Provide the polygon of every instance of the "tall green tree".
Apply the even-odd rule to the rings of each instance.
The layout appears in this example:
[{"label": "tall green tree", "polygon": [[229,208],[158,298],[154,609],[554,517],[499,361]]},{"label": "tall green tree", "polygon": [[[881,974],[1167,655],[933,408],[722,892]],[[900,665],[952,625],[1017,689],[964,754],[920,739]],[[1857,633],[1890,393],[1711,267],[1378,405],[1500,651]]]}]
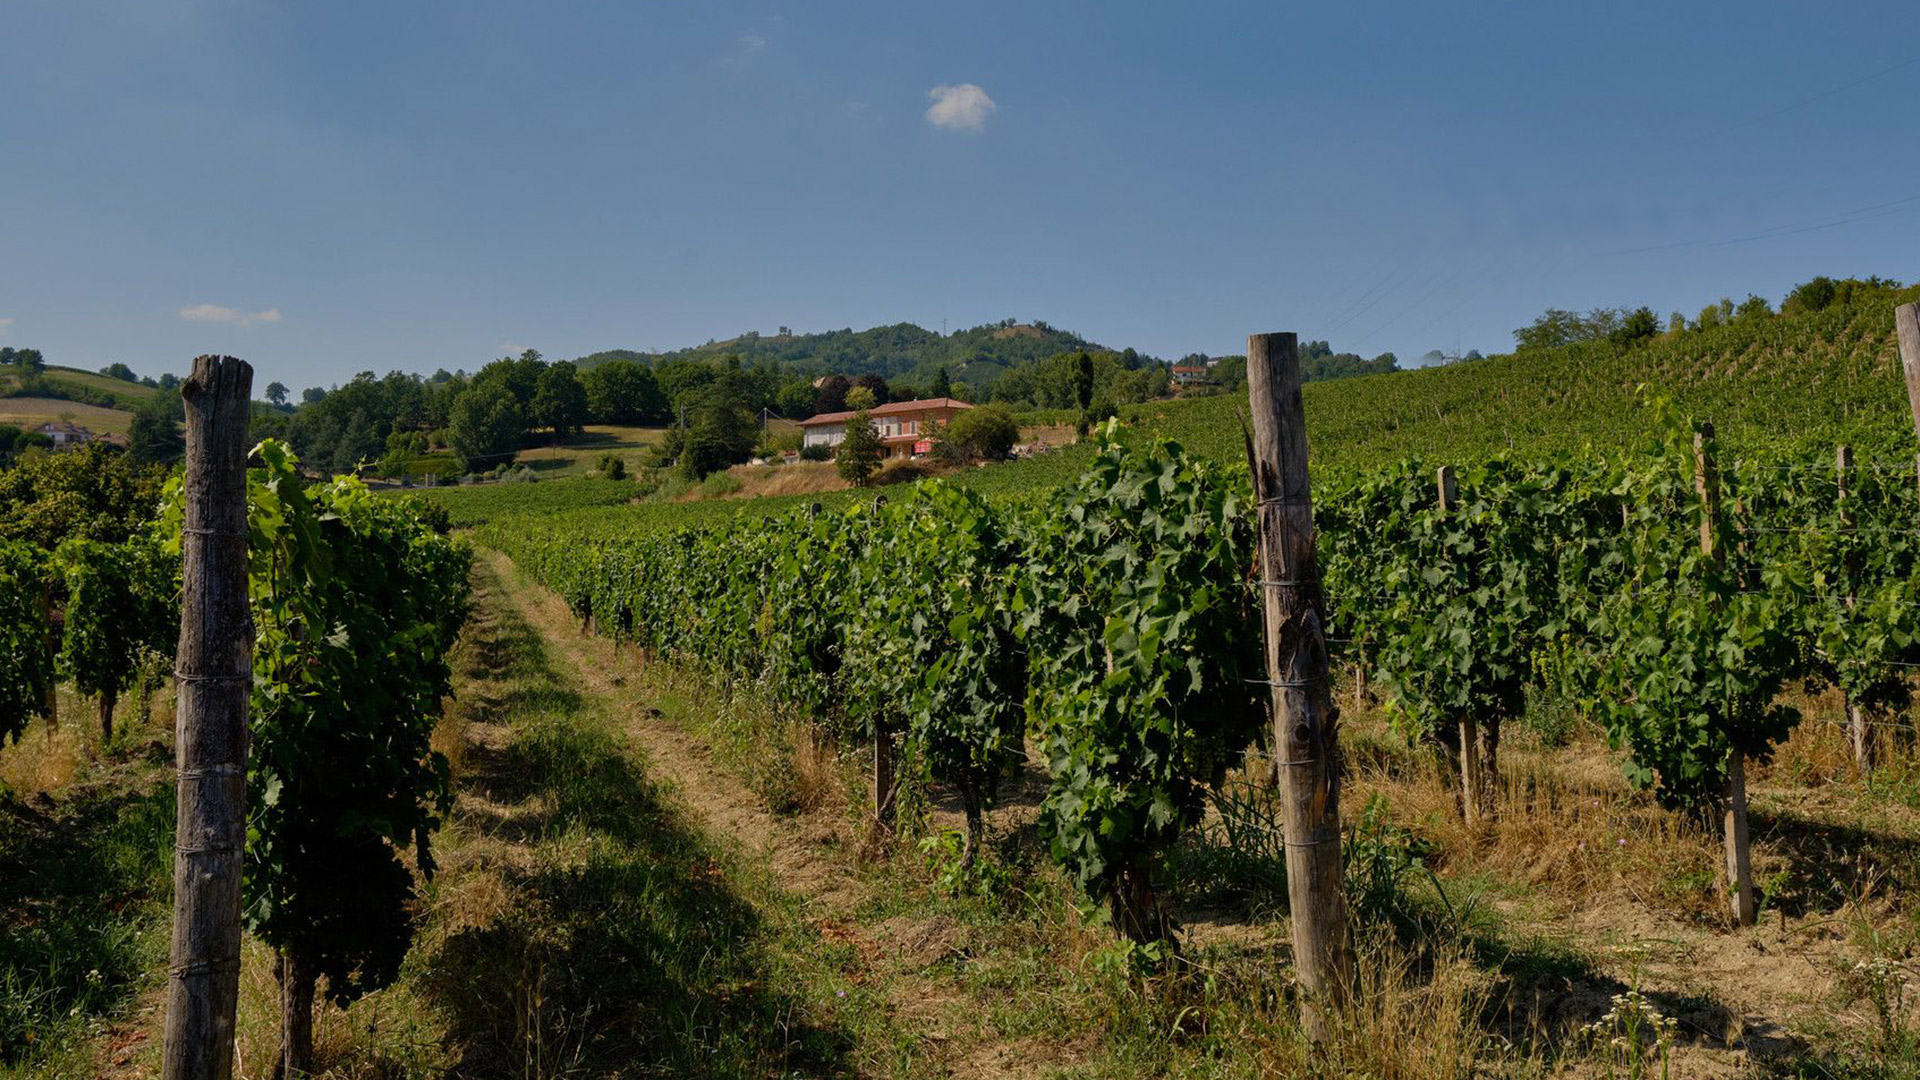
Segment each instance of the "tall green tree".
[{"label": "tall green tree", "polygon": [[757,419],[744,400],[741,375],[737,367],[730,367],[700,394],[690,410],[690,421],[679,459],[682,475],[698,479],[749,459],[760,435]]},{"label": "tall green tree", "polygon": [[947,369],[943,364],[936,371],[929,393],[932,398],[944,398],[952,396],[952,388]]},{"label": "tall green tree", "polygon": [[1093,400],[1095,385],[1094,363],[1092,357],[1088,352],[1082,351],[1074,357],[1072,372],[1072,385],[1075,402],[1080,414],[1078,425],[1079,434],[1084,436],[1089,428],[1089,418],[1088,413]]},{"label": "tall green tree", "polygon": [[528,410],[529,417],[536,425],[551,428],[556,443],[569,433],[581,430],[588,416],[588,398],[571,362],[559,362],[546,367],[538,376],[535,393]]},{"label": "tall green tree", "polygon": [[1018,440],[1019,428],[1011,414],[999,405],[986,405],[963,411],[951,420],[944,432],[945,441],[962,451],[970,458],[997,459],[1006,457]]},{"label": "tall green tree", "polygon": [[504,383],[488,382],[471,387],[454,400],[450,413],[447,431],[448,440],[462,469],[471,472],[509,463],[515,455],[527,430],[526,419],[519,403]]},{"label": "tall green tree", "polygon": [[838,446],[835,455],[837,471],[843,479],[856,486],[865,486],[879,467],[884,451],[884,447],[867,411],[859,410],[846,423],[846,434]]},{"label": "tall green tree", "polygon": [[646,365],[627,360],[616,360],[589,368],[579,376],[586,393],[588,414],[595,422],[626,425],[665,421],[668,417],[667,402],[653,373]]}]

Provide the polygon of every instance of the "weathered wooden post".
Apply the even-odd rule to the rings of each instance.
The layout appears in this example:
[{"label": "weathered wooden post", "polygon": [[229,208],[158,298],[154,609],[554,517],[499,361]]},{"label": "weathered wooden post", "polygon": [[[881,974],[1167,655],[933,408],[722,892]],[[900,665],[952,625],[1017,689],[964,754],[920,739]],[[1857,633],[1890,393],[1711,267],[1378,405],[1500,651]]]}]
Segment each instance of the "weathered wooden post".
[{"label": "weathered wooden post", "polygon": [[[1852,696],[1843,692],[1849,734],[1857,769],[1863,776],[1871,774],[1873,753],[1873,726],[1864,709]],[[1836,507],[1840,526],[1844,529],[1852,529],[1852,516],[1848,504],[1850,475],[1854,467],[1853,448],[1844,444],[1836,447],[1835,468],[1837,490]],[[1850,593],[1843,598],[1846,609],[1850,612],[1856,605],[1856,597]],[[1853,565],[1845,566],[1848,579],[1852,579]]]},{"label": "weathered wooden post", "polygon": [[[873,751],[870,790],[877,825],[884,830],[891,830],[894,824],[897,789],[897,781],[892,728],[883,712],[876,712],[873,718]],[[875,495],[871,509],[877,519],[887,501],[886,495]]]},{"label": "weathered wooden post", "polygon": [[[1727,755],[1723,837],[1731,910],[1738,924],[1744,926],[1754,925],[1756,913],[1751,878],[1747,804],[1743,754],[1730,746]],[[1719,502],[1719,484],[1713,461],[1714,427],[1704,422],[1695,435],[1696,490],[1701,506],[1699,537],[1701,550],[1710,568],[1719,556],[1717,521]]]},{"label": "weathered wooden post", "polygon": [[187,423],[184,491],[182,623],[176,659],[178,817],[174,866],[174,903],[162,1080],[228,1080],[232,1076],[241,943],[241,875],[245,813],[245,766],[253,639],[249,607],[245,469],[252,371],[249,365],[232,357],[200,356],[181,388]]},{"label": "weathered wooden post", "polygon": [[1329,1030],[1325,1008],[1342,1004],[1351,987],[1352,970],[1341,853],[1337,719],[1329,685],[1320,576],[1317,560],[1308,468],[1308,448],[1295,334],[1274,333],[1249,336],[1247,369],[1252,424],[1253,486],[1258,515],[1267,667],[1275,729],[1273,743],[1280,773],[1293,946],[1303,997],[1303,1023],[1311,1038],[1322,1039]]},{"label": "weathered wooden post", "polygon": [[1895,307],[1896,329],[1904,379],[1916,433],[1920,436],[1920,303],[1911,303]]}]

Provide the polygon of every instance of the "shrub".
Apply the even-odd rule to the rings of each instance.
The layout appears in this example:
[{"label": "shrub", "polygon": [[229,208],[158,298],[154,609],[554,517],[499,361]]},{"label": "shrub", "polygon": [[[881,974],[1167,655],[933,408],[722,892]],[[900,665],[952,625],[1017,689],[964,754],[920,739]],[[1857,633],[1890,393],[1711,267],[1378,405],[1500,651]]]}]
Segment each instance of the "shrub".
[{"label": "shrub", "polygon": [[606,454],[601,457],[598,463],[598,470],[601,476],[606,479],[621,480],[627,477],[627,469],[625,459],[615,454]]},{"label": "shrub", "polygon": [[719,471],[710,474],[697,486],[702,497],[719,497],[740,491],[743,483],[729,471]]},{"label": "shrub", "polygon": [[1003,406],[987,405],[960,412],[947,427],[944,441],[974,458],[997,459],[1006,457],[1018,441],[1020,429],[1011,415]]}]

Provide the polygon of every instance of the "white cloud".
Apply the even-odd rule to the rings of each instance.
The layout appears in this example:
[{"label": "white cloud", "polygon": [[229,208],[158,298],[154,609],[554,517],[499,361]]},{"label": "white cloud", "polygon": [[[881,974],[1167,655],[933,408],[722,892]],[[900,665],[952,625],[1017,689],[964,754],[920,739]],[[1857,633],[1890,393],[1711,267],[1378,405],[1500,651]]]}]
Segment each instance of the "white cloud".
[{"label": "white cloud", "polygon": [[277,307],[254,313],[247,313],[234,308],[204,303],[180,309],[179,316],[183,321],[217,323],[245,327],[261,323],[279,323],[283,318]]},{"label": "white cloud", "polygon": [[11,327],[15,320],[10,317],[6,318],[0,318],[0,335],[4,335]]},{"label": "white cloud", "polygon": [[741,52],[746,53],[755,53],[764,51],[767,47],[768,43],[766,38],[757,34],[744,34],[738,40],[738,45]]},{"label": "white cloud", "polygon": [[986,119],[998,107],[981,87],[970,83],[955,85],[942,85],[932,88],[927,95],[934,101],[925,114],[926,120],[934,126],[951,130],[978,132],[983,130]]}]

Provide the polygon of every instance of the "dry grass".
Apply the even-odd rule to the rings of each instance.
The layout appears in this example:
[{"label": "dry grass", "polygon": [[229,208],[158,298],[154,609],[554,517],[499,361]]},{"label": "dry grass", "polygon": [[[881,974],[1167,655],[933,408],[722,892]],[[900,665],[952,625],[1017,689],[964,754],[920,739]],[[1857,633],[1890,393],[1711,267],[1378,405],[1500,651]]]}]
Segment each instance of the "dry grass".
[{"label": "dry grass", "polygon": [[793,796],[796,809],[803,814],[844,805],[846,801],[838,753],[830,736],[812,723],[798,722],[790,727],[788,736],[792,750]]},{"label": "dry grass", "polygon": [[1276,1057],[1293,1051],[1293,1076],[1334,1078],[1361,1076],[1383,1080],[1426,1080],[1512,1074],[1531,1071],[1497,1045],[1479,1019],[1492,1000],[1492,979],[1456,949],[1444,948],[1430,959],[1384,936],[1362,941],[1357,951],[1353,1002],[1333,1014],[1332,1035],[1319,1058],[1310,1054],[1298,1039],[1276,1049]]},{"label": "dry grass", "polygon": [[[74,692],[70,686],[62,686],[58,693],[58,725],[50,730],[43,721],[32,722],[17,743],[0,747],[0,786],[24,797],[55,795],[66,789],[85,768],[102,757],[97,701]],[[116,710],[116,745],[127,746],[158,739],[166,744],[174,722],[172,690],[163,688],[154,694],[142,719],[138,698],[127,694]]]},{"label": "dry grass", "polygon": [[732,467],[728,473],[740,483],[740,488],[724,497],[732,499],[746,499],[764,496],[784,496],[813,494],[846,489],[849,485],[839,476],[832,462],[799,462],[785,465],[741,465]]},{"label": "dry grass", "polygon": [[1502,752],[1491,819],[1470,826],[1461,818],[1455,789],[1430,751],[1410,746],[1372,715],[1344,724],[1350,789],[1356,808],[1378,793],[1388,800],[1395,818],[1407,823],[1436,844],[1435,868],[1452,875],[1485,875],[1549,898],[1572,902],[1612,889],[1650,907],[1711,921],[1722,918],[1718,877],[1719,839],[1708,823],[1666,810],[1645,793],[1630,790],[1611,751],[1591,737],[1559,750],[1541,750],[1514,738]]}]

